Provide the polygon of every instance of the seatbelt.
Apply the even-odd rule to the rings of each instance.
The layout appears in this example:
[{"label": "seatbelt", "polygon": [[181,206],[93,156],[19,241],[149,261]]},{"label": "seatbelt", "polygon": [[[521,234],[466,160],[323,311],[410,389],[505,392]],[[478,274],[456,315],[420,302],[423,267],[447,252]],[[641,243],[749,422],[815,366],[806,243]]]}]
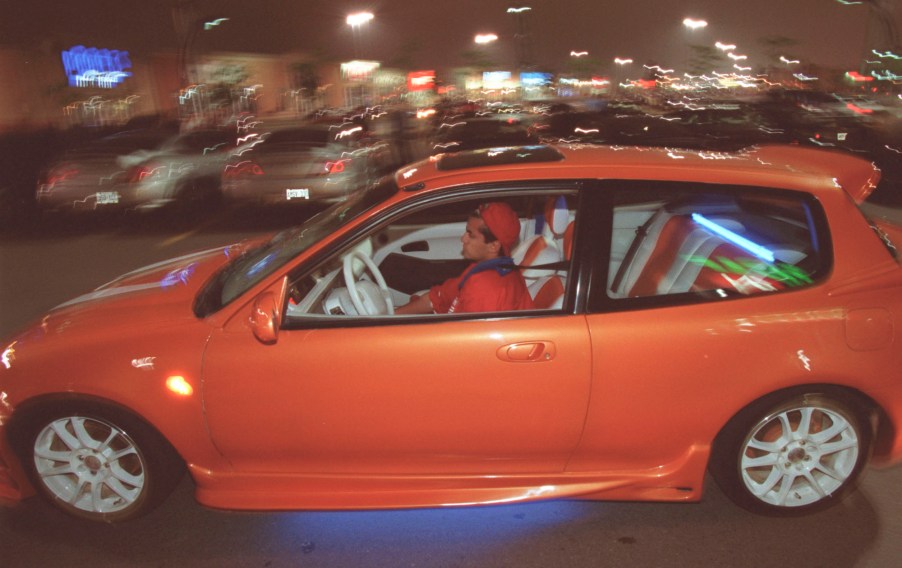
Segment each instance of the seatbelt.
[{"label": "seatbelt", "polygon": [[463,285],[470,276],[477,273],[493,269],[503,276],[514,270],[549,270],[554,271],[567,270],[570,264],[569,261],[560,261],[546,264],[525,266],[515,264],[510,257],[500,257],[480,262],[464,275],[458,285],[458,290],[462,289]]},{"label": "seatbelt", "polygon": [[617,272],[611,286],[611,291],[616,292],[619,288],[624,278],[627,269],[634,259],[640,245],[648,233],[648,229],[654,220],[656,219],[660,212],[656,212],[642,225],[635,230],[636,236],[633,240]]}]

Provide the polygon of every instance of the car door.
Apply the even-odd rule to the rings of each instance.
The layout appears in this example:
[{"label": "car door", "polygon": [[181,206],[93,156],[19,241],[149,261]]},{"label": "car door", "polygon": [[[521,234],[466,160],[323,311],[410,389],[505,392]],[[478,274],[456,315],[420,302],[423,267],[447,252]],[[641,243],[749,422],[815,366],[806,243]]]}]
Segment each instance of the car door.
[{"label": "car door", "polygon": [[562,470],[582,431],[588,401],[590,352],[585,321],[581,316],[557,315],[401,324],[373,324],[280,331],[277,343],[265,346],[238,320],[212,336],[204,358],[204,399],[210,431],[216,445],[238,470],[277,472],[380,473],[412,474],[549,472]]},{"label": "car door", "polygon": [[[262,344],[248,326],[254,305],[239,309],[227,326],[213,333],[204,357],[204,400],[212,440],[238,470],[259,472],[375,474],[506,474],[562,471],[582,432],[590,391],[591,350],[585,317],[563,309],[481,314],[358,317],[308,313],[283,325],[274,344]],[[439,201],[429,205],[444,216],[449,205]],[[273,285],[272,294],[283,298],[284,285]],[[340,252],[322,263],[329,266]],[[378,231],[370,239],[378,241]]]}]

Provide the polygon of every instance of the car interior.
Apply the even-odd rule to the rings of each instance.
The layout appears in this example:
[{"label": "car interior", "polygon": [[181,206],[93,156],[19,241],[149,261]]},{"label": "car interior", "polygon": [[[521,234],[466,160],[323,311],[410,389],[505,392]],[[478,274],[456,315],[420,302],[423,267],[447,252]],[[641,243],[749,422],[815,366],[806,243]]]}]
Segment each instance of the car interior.
[{"label": "car interior", "polygon": [[675,199],[629,203],[615,208],[608,283],[608,296],[617,299],[706,291],[747,295],[805,286],[825,271],[824,256],[818,249],[817,233],[809,207],[805,202],[782,198],[701,194],[695,197],[681,196]]},{"label": "car interior", "polygon": [[[382,316],[394,314],[394,306],[406,304],[412,296],[426,293],[430,287],[460,274],[471,262],[461,257],[461,236],[465,230],[467,217],[485,198],[443,204],[415,211],[376,228],[365,237],[307,274],[290,279],[287,318],[334,316]],[[566,195],[538,196],[534,195],[506,199],[521,216],[521,238],[510,256],[522,273],[537,309],[559,309],[563,306],[575,221],[575,210],[570,208]]]}]

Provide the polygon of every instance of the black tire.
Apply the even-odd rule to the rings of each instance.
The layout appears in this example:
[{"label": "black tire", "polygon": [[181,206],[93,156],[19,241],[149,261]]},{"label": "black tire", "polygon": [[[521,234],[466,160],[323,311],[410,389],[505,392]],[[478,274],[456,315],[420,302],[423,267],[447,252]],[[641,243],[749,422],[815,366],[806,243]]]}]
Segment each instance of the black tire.
[{"label": "black tire", "polygon": [[837,503],[854,488],[869,458],[872,432],[864,413],[855,406],[841,401],[838,396],[819,393],[806,393],[767,398],[739,413],[724,429],[715,441],[710,467],[712,476],[728,497],[738,505],[754,513],[775,516],[797,516],[823,510]]},{"label": "black tire", "polygon": [[64,408],[32,414],[17,430],[17,445],[23,462],[36,488],[52,504],[66,513],[84,519],[109,523],[126,521],[146,514],[162,502],[175,488],[185,471],[184,463],[171,446],[151,427],[122,410],[90,402],[68,403]]}]

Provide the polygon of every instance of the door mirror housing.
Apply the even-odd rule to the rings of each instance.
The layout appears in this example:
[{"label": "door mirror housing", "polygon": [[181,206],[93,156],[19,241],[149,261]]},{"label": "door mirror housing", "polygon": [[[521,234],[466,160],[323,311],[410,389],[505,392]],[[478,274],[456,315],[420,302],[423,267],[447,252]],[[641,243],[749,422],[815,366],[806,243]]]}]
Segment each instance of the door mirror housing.
[{"label": "door mirror housing", "polygon": [[287,278],[283,278],[281,282],[275,289],[278,293],[272,289],[263,292],[254,300],[249,322],[255,337],[263,344],[270,345],[277,342],[279,329],[282,322],[282,308]]}]

